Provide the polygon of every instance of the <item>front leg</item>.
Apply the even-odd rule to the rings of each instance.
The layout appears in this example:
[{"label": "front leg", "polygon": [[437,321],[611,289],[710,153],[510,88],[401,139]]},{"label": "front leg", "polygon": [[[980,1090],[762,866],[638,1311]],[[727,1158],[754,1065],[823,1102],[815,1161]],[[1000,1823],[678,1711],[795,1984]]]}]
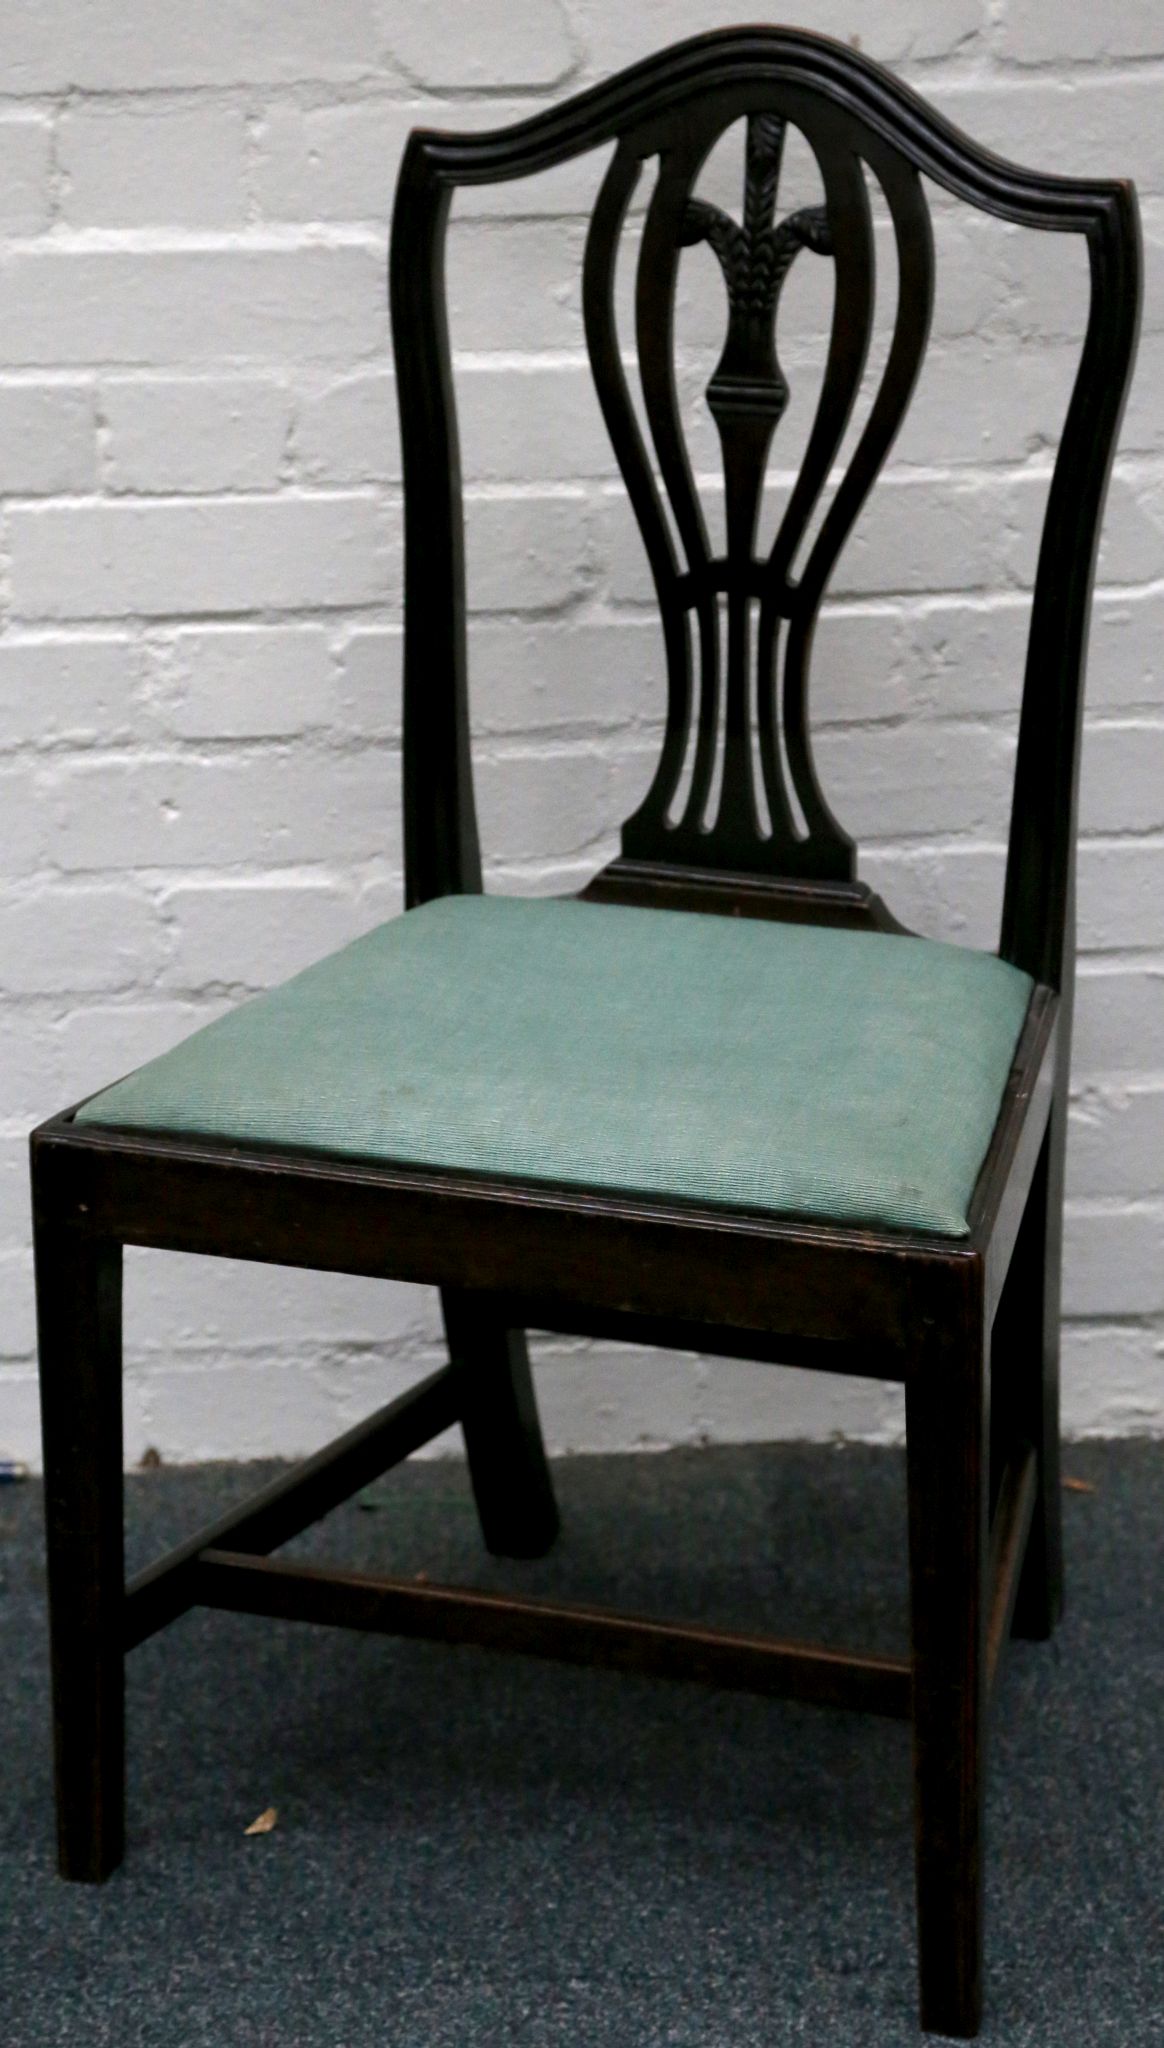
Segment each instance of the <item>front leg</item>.
[{"label": "front leg", "polygon": [[124,1845],[123,1453],[121,1382],[121,1247],[38,1221],[35,1242],[59,1869],[65,1878],[102,1882],[121,1861]]}]

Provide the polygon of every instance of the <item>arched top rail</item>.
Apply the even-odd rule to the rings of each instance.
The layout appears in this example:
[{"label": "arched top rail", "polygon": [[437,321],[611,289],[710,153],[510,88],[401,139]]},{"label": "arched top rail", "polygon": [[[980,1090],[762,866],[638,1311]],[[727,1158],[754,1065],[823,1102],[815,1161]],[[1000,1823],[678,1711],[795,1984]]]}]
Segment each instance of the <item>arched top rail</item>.
[{"label": "arched top rail", "polygon": [[691,95],[741,87],[763,92],[782,85],[811,89],[839,105],[938,185],[963,200],[1017,226],[1085,234],[1134,211],[1134,192],[1129,180],[1075,180],[1030,170],[984,149],[902,83],[861,54],[832,39],[790,28],[758,26],[718,30],[691,38],[548,110],[505,128],[468,134],[416,129],[410,139],[405,167],[449,186],[499,182],[532,175],[633,132],[649,152],[651,122],[668,119]]}]

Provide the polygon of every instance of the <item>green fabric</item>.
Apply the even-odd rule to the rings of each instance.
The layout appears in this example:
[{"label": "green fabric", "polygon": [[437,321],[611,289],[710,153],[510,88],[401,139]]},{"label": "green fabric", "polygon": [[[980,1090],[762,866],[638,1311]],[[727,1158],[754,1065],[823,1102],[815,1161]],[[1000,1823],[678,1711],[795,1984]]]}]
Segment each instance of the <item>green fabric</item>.
[{"label": "green fabric", "polygon": [[269,1142],[348,1156],[433,1165],[964,1235],[969,1198],[991,1134],[1032,986],[1029,977],[992,956],[913,938],[678,912],[534,899],[455,896],[402,915],[212,1024],[84,1105],[78,1121]]}]

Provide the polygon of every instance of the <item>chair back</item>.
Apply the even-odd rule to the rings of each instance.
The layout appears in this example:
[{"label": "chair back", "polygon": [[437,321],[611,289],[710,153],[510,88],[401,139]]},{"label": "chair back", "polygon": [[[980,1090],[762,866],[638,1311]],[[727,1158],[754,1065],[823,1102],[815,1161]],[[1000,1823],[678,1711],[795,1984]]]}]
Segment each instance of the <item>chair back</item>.
[{"label": "chair back", "polygon": [[[408,902],[481,886],[468,732],[462,506],[444,291],[443,239],[454,188],[538,173],[598,145],[616,144],[589,225],[583,276],[584,329],[599,401],[648,556],[661,616],[666,664],[666,721],[659,761],[646,796],[621,830],[624,859],[665,868],[832,883],[854,877],[855,845],[827,804],[814,767],[808,716],[813,631],[830,577],[902,422],[925,354],[933,306],[934,246],[923,178],[1007,222],[1086,238],[1092,297],[1078,371],[1048,494],[1032,606],[1016,768],[1000,952],[1056,988],[1072,945],[1073,851],[1085,642],[1101,511],[1137,334],[1140,251],[1134,190],[1126,181],[1071,181],[1025,171],[979,149],[890,75],[850,49],[808,33],[766,27],[715,32],[681,44],[547,113],[498,132],[462,136],[415,131],[402,164],[393,225],[391,282],[405,481],[405,829]],[[675,297],[682,250],[704,241],[722,268],[728,306],[722,350],[706,391],[723,458],[725,547],[713,550],[684,435],[675,374]],[[780,290],[793,263],[831,263],[835,274],[832,321],[817,405],[801,464],[769,547],[756,545],[768,458],[790,393],[774,344]],[[864,375],[873,327],[876,270],[870,183],[881,189],[896,241],[898,286],[893,334],[871,405],[838,479],[831,478]],[[616,316],[615,266],[630,207],[651,160],[658,162],[636,262],[634,335],[649,449],[630,392]],[[738,220],[694,194],[700,172],[726,130],[741,123],[742,204]],[[819,167],[824,204],[781,214],[780,175],[788,125],[803,133]]]}]

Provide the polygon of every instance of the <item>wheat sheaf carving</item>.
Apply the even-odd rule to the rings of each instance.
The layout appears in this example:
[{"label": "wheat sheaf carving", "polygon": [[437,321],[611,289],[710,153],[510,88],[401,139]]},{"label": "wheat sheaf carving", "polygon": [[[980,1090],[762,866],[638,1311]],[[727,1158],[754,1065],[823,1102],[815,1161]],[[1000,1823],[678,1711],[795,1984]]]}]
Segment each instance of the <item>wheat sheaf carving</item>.
[{"label": "wheat sheaf carving", "polygon": [[798,251],[805,246],[820,254],[833,253],[826,208],[819,206],[801,209],[775,225],[775,212],[786,126],[779,116],[753,115],[748,119],[742,225],[706,200],[688,201],[679,238],[684,247],[705,241],[719,260],[728,293],[729,325],[723,351],[708,387],[708,402],[717,420],[742,410],[766,412],[774,425],[785,409],[790,392],[775,353],[775,316],[781,286]]}]

